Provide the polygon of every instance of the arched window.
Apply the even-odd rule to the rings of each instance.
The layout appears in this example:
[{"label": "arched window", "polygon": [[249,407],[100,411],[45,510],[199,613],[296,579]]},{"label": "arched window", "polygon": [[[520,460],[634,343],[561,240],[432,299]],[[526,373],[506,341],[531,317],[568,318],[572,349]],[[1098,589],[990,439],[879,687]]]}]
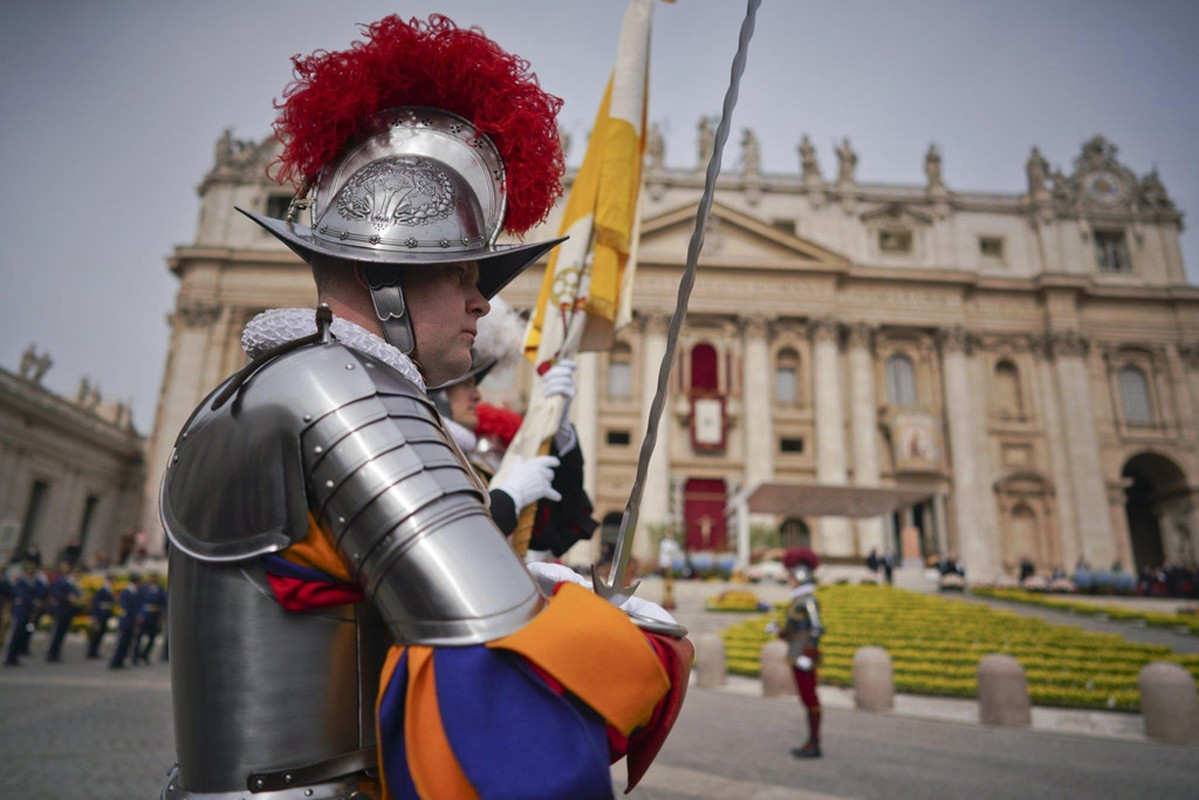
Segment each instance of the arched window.
[{"label": "arched window", "polygon": [[777,353],[775,371],[775,402],[780,405],[796,405],[798,401],[798,380],[799,358],[798,354],[794,349],[786,348]]},{"label": "arched window", "polygon": [[691,390],[709,390],[714,391],[718,389],[718,371],[717,352],[712,345],[705,343],[694,345],[691,352]]},{"label": "arched window", "polygon": [[611,398],[627,399],[631,397],[632,391],[632,368],[631,349],[627,343],[618,343],[609,351],[606,385],[607,396]]},{"label": "arched window", "polygon": [[1133,366],[1126,366],[1119,369],[1118,377],[1125,422],[1137,424],[1145,424],[1152,423],[1154,418],[1148,382],[1144,373],[1140,368]]},{"label": "arched window", "polygon": [[897,406],[913,406],[917,404],[917,398],[914,367],[910,358],[902,354],[897,354],[890,357],[887,362],[886,369],[887,390],[890,403]]},{"label": "arched window", "polygon": [[1002,360],[996,364],[994,375],[995,387],[995,410],[998,416],[1005,418],[1018,418],[1023,416],[1021,393],[1018,370],[1010,361]]}]

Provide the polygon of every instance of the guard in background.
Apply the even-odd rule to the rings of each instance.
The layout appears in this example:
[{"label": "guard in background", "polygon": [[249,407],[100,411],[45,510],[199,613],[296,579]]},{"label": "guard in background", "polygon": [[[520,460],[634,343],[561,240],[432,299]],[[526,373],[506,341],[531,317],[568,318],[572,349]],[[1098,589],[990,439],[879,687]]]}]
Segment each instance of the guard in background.
[{"label": "guard in background", "polygon": [[162,617],[166,607],[167,597],[158,575],[150,573],[140,587],[138,593],[141,621],[136,634],[132,661],[136,665],[139,661],[148,665],[151,663],[149,656],[161,628]]},{"label": "guard in background", "polygon": [[71,563],[64,561],[59,564],[59,571],[50,585],[48,595],[48,608],[53,618],[51,643],[47,651],[46,660],[50,663],[60,662],[62,645],[71,623],[78,610],[75,600],[83,593],[74,577]]},{"label": "guard in background", "polygon": [[[598,525],[591,515],[593,506],[583,486],[584,462],[574,425],[568,420],[569,405],[577,390],[573,375],[576,365],[572,360],[562,359],[540,378],[543,396],[563,396],[566,401],[561,426],[552,439],[549,453],[512,466],[499,484],[490,487],[491,515],[500,531],[509,537],[516,528],[521,511],[530,504],[537,503],[529,549],[531,554],[542,551],[559,557],[578,541],[590,538]],[[523,420],[517,413],[483,403],[478,386],[489,373],[520,357],[525,321],[499,297],[491,299],[491,312],[480,320],[469,373],[432,389],[428,392],[452,435],[483,481],[491,481],[507,448]]]},{"label": "guard in background", "polygon": [[792,593],[784,625],[777,635],[788,641],[788,659],[791,663],[800,699],[806,710],[809,733],[807,742],[801,747],[792,749],[790,753],[797,758],[816,758],[821,756],[820,737],[821,709],[817,693],[817,669],[820,659],[819,640],[824,631],[815,594],[816,584],[815,571],[819,563],[818,557],[808,548],[790,548],[784,555],[783,564],[787,570]]},{"label": "guard in background", "polygon": [[90,611],[90,618],[88,636],[89,640],[87,654],[88,659],[100,659],[100,647],[113,611],[114,603],[114,596],[111,583],[106,575],[102,583],[92,596]]},{"label": "guard in background", "polygon": [[20,666],[19,656],[28,649],[28,642],[32,634],[32,623],[37,591],[37,562],[27,557],[22,559],[22,573],[13,582],[13,595],[11,617],[11,631],[4,666]]},{"label": "guard in background", "polygon": [[140,595],[141,575],[137,573],[130,573],[128,585],[121,590],[118,599],[118,603],[122,613],[118,630],[118,640],[109,667],[113,669],[125,668],[125,660],[133,645],[140,620]]}]

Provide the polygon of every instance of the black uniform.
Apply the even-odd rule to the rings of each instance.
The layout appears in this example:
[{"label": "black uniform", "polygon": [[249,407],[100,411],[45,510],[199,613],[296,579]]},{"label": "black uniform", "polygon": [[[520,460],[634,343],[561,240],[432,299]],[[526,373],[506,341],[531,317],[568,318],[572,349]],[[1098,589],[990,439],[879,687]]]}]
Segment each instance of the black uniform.
[{"label": "black uniform", "polygon": [[90,613],[91,619],[87,659],[100,659],[99,649],[103,638],[107,630],[107,626],[113,612],[114,600],[111,584],[106,580],[102,586],[95,592],[92,598]]},{"label": "black uniform", "polygon": [[61,647],[77,610],[74,600],[81,595],[81,589],[69,573],[64,572],[59,574],[50,586],[48,593],[48,608],[53,618],[52,639],[45,658],[49,662],[61,662]]}]

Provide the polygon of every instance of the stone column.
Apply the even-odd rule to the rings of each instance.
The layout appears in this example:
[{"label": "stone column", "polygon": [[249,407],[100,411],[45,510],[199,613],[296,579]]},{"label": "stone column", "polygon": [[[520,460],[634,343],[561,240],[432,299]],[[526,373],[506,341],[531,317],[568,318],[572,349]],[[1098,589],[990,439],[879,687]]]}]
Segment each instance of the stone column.
[{"label": "stone column", "polygon": [[[851,434],[853,457],[854,485],[874,488],[879,486],[879,459],[876,434],[877,418],[873,347],[874,327],[864,323],[855,323],[848,328],[848,355],[850,398]],[[886,552],[883,521],[881,516],[857,521],[859,552],[867,552],[876,547],[881,554]]]},{"label": "stone column", "polygon": [[17,449],[0,444],[0,521],[9,516],[15,519],[15,510],[16,500],[13,494],[15,489],[17,477],[17,465],[19,458]]},{"label": "stone column", "polygon": [[581,451],[585,459],[584,488],[592,498],[596,497],[596,465],[594,461],[598,453],[598,406],[601,389],[601,381],[599,375],[599,359],[597,354],[592,351],[579,354],[576,375],[577,392],[571,406],[571,418],[575,425]]},{"label": "stone column", "polygon": [[1112,534],[1107,487],[1103,476],[1093,410],[1090,398],[1090,385],[1085,356],[1089,348],[1088,341],[1073,330],[1051,332],[1050,339],[1059,394],[1066,455],[1072,474],[1073,500],[1078,511],[1077,524],[1082,552],[1092,565],[1110,565],[1119,552]]},{"label": "stone column", "polygon": [[988,477],[980,469],[979,455],[976,451],[975,435],[981,420],[971,388],[969,373],[970,334],[961,327],[940,331],[944,381],[945,404],[952,471],[954,517],[960,554],[972,579],[983,580],[991,578],[999,568],[994,501],[991,496]]},{"label": "stone column", "polygon": [[180,300],[172,317],[172,334],[153,431],[146,445],[146,474],[139,525],[147,532],[149,550],[154,553],[162,549],[165,535],[158,517],[158,498],[159,486],[177,435],[197,404],[212,387],[208,383],[211,330],[221,315],[221,306],[209,302]]},{"label": "stone column", "polygon": [[[633,555],[642,560],[653,557],[648,527],[667,524],[670,520],[670,445],[672,422],[669,409],[664,408],[659,424],[656,443],[646,474]],[[647,428],[662,359],[666,350],[666,340],[669,318],[662,314],[655,314],[642,319],[640,396],[641,404],[641,435],[635,441],[639,455],[642,438]]]},{"label": "stone column", "polygon": [[[834,320],[826,318],[814,321],[812,326],[814,377],[814,394],[817,476],[818,483],[842,486],[847,483],[847,475],[838,337],[840,325]],[[827,517],[819,520],[819,550],[825,555],[846,556],[853,554],[852,536],[848,519],[841,517]]]},{"label": "stone column", "polygon": [[1055,491],[1054,499],[1060,527],[1059,539],[1062,567],[1070,572],[1083,551],[1080,531],[1078,525],[1070,460],[1067,456],[1062,420],[1061,388],[1058,384],[1052,358],[1052,349],[1048,338],[1040,338],[1033,341],[1038,357],[1037,361],[1039,393]]},{"label": "stone column", "polygon": [[772,412],[773,387],[771,381],[773,374],[770,361],[767,339],[767,320],[760,315],[740,319],[740,326],[743,339],[744,361],[742,372],[742,396],[745,463],[745,484],[751,487],[774,478],[774,458]]}]

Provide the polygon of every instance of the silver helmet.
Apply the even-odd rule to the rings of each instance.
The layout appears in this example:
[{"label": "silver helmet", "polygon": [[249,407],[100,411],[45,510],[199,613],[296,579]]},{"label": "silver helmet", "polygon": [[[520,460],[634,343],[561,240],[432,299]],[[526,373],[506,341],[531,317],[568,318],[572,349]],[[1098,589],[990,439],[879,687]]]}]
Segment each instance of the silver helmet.
[{"label": "silver helmet", "polygon": [[363,266],[377,314],[390,343],[409,353],[414,343],[397,267],[476,261],[480,272],[478,288],[488,300],[538,258],[565,238],[533,243],[497,244],[505,213],[505,168],[492,141],[466,119],[442,109],[409,105],[380,112],[371,119],[367,134],[319,173],[311,202],[311,228],[291,220],[280,220],[239,208],[309,263],[322,256]]}]

